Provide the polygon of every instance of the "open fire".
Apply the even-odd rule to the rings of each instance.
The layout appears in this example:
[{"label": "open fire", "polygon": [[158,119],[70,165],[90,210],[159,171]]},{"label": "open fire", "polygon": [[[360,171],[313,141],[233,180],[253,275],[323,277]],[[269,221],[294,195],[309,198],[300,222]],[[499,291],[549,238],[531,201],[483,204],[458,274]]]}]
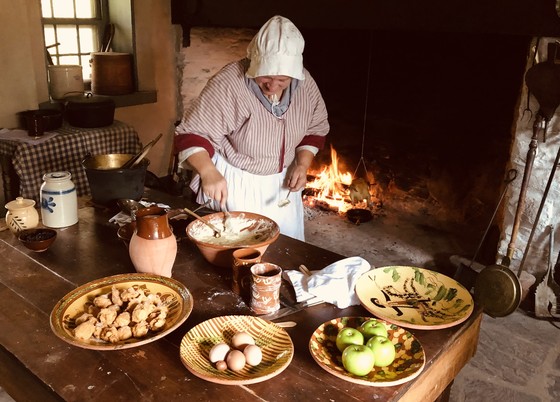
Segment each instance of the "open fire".
[{"label": "open fire", "polygon": [[322,166],[319,170],[311,173],[312,180],[308,181],[304,194],[304,201],[305,205],[344,214],[350,209],[366,209],[371,211],[375,205],[379,204],[378,193],[375,189],[373,174],[366,171],[365,177],[355,177],[356,173],[341,170],[337,153],[331,144],[331,164]]}]

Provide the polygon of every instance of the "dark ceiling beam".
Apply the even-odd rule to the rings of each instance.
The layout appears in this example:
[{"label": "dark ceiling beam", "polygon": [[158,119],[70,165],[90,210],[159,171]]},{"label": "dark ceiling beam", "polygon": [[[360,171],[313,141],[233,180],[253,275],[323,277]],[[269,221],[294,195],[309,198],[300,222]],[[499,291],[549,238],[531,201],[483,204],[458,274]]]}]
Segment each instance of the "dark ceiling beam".
[{"label": "dark ceiling beam", "polygon": [[300,29],[347,29],[362,30],[451,32],[541,36],[560,36],[560,19],[555,10],[556,0],[348,0],[172,0],[173,22],[181,24],[187,31],[192,27],[258,28],[271,16],[279,14],[291,19]]}]

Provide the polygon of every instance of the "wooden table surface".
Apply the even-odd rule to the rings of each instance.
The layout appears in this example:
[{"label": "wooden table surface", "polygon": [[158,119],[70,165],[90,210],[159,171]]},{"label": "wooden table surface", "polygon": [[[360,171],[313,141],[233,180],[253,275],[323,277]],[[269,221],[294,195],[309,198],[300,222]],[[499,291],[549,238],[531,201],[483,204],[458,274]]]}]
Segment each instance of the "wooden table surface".
[{"label": "wooden table surface", "polygon": [[[50,249],[42,253],[35,253],[24,248],[8,229],[0,233],[0,329],[0,385],[17,400],[122,401],[167,401],[178,400],[211,401],[244,400],[277,401],[283,400],[428,401],[438,398],[476,351],[482,311],[478,308],[466,322],[452,328],[432,331],[411,330],[424,347],[427,361],[424,370],[417,378],[402,385],[387,387],[370,387],[347,382],[324,371],[314,360],[308,350],[309,339],[318,326],[334,317],[370,315],[362,306],[355,306],[341,310],[330,304],[314,306],[285,318],[298,322],[296,327],[286,329],[294,343],[295,355],[287,369],[270,380],[250,385],[220,385],[200,379],[189,372],[179,358],[179,343],[189,329],[208,318],[233,314],[252,314],[250,310],[230,289],[231,274],[228,269],[215,267],[207,263],[187,238],[180,239],[173,277],[186,285],[194,297],[194,309],[184,324],[164,338],[136,348],[111,351],[99,351],[80,348],[62,341],[50,330],[49,319],[52,308],[66,294],[84,283],[110,275],[135,272],[126,247],[116,236],[116,226],[108,222],[112,211],[87,206],[79,209],[79,224],[58,231],[58,238]],[[313,271],[345,257],[282,235],[264,254],[264,260],[278,264],[285,269],[295,269],[302,263]]]}]

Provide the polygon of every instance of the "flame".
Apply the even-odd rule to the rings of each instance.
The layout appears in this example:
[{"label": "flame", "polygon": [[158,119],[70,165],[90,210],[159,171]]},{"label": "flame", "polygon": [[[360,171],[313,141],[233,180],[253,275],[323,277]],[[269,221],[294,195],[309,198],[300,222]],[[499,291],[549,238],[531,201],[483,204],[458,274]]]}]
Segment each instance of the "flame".
[{"label": "flame", "polygon": [[[314,195],[306,197],[306,203],[310,206],[314,206],[319,203],[328,205],[328,209],[343,213],[354,207],[350,201],[348,188],[352,183],[354,178],[352,173],[348,172],[342,172],[339,168],[339,159],[337,153],[331,144],[331,164],[327,166],[323,166],[318,172],[311,172],[315,179],[307,183],[306,188],[313,189]],[[366,201],[361,204],[367,204]]]}]

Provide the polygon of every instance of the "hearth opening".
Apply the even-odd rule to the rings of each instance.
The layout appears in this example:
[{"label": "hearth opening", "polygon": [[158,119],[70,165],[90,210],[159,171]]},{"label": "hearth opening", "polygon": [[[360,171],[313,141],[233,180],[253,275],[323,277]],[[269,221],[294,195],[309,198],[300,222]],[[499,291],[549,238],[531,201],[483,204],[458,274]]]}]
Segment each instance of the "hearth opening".
[{"label": "hearth opening", "polygon": [[[350,172],[352,176],[338,182],[348,194],[353,180],[362,179],[370,191],[370,209],[388,202],[433,215],[436,220],[441,219],[470,224],[480,232],[486,225],[497,202],[504,178],[513,140],[512,128],[520,92],[524,84],[524,73],[532,37],[519,35],[428,32],[301,29],[305,39],[304,64],[317,82],[327,105],[331,127],[327,145],[316,157],[310,173],[310,186],[324,169],[330,169],[334,161],[341,172]],[[256,30],[233,28],[194,28],[190,30],[190,44],[181,51],[184,63],[182,93],[185,108],[197,96],[208,78],[229,62],[245,56],[247,46]]]}]

